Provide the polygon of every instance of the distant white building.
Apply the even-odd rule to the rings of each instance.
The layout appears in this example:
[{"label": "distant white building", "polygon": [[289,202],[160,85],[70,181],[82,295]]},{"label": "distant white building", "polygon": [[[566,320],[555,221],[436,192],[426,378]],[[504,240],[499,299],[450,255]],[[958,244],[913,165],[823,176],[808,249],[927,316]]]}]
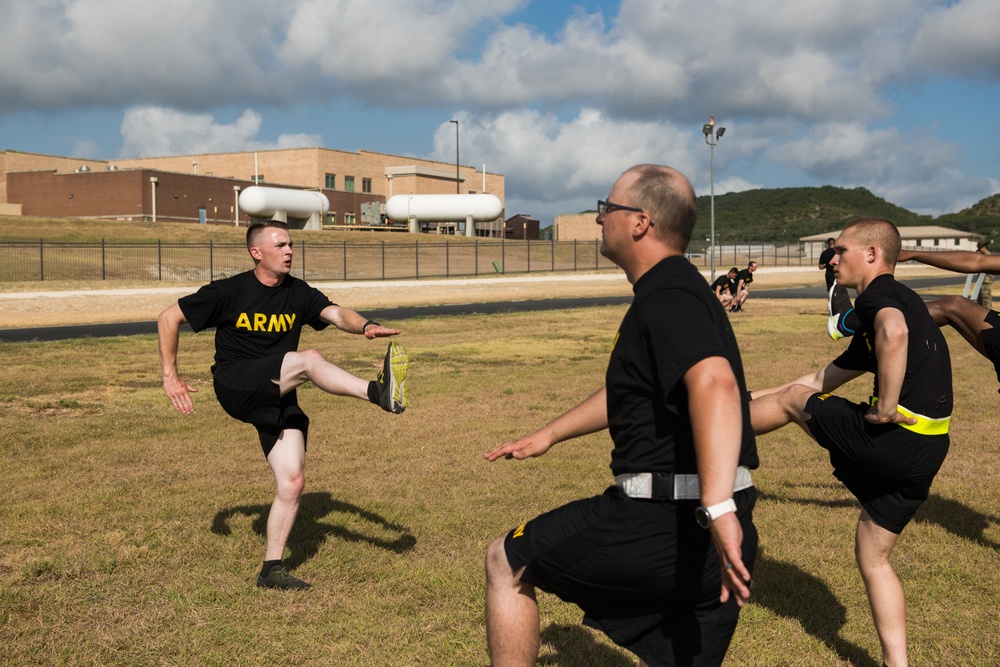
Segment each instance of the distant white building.
[{"label": "distant white building", "polygon": [[[932,251],[959,250],[975,251],[977,242],[982,238],[980,234],[931,225],[929,226],[915,226],[899,227],[903,248]],[[831,238],[838,238],[840,230],[829,232],[799,238],[804,257],[814,258],[817,262],[820,254],[826,247],[826,239]]]}]

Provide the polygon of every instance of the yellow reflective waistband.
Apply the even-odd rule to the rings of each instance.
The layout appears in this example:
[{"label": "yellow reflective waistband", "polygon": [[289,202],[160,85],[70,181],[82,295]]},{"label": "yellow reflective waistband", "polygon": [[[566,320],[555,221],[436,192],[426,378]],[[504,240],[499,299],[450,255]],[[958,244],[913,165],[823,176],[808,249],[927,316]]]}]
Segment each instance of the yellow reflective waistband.
[{"label": "yellow reflective waistband", "polygon": [[[948,433],[950,424],[950,416],[939,418],[931,418],[909,410],[901,405],[897,405],[897,411],[910,418],[917,419],[916,424],[900,423],[899,426],[916,433],[923,435],[943,435]],[[873,405],[878,401],[878,397],[871,397],[870,404]]]}]

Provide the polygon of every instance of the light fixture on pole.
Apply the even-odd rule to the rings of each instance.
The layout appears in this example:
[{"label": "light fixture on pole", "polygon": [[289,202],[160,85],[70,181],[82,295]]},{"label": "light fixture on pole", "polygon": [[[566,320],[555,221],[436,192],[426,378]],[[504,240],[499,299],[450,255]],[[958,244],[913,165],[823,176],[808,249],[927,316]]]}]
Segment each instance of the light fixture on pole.
[{"label": "light fixture on pole", "polygon": [[450,122],[455,124],[456,128],[456,194],[460,194],[460,178],[459,155],[459,120],[451,120]]},{"label": "light fixture on pole", "polygon": [[710,147],[710,188],[711,218],[710,239],[711,247],[710,251],[711,257],[711,281],[714,282],[716,276],[715,245],[716,238],[715,233],[714,194],[714,149],[725,132],[725,128],[721,127],[715,130],[715,125],[714,116],[710,116],[710,121],[702,127],[706,142]]}]

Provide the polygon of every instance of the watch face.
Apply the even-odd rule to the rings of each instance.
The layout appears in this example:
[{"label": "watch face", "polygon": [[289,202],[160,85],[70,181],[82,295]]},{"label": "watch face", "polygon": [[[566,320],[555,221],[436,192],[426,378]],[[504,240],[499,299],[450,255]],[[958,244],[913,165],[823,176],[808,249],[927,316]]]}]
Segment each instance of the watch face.
[{"label": "watch face", "polygon": [[703,528],[710,528],[712,521],[712,519],[708,511],[705,507],[700,506],[695,511],[696,522]]}]

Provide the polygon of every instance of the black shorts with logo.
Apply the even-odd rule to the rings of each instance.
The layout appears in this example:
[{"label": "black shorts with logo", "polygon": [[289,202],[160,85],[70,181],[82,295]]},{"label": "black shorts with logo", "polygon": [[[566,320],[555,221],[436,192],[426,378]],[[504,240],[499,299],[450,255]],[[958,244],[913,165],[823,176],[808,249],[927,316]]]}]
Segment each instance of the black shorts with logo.
[{"label": "black shorts with logo", "polygon": [[927,497],[932,481],[946,457],[950,443],[948,435],[922,435],[893,424],[871,424],[863,417],[869,406],[863,403],[856,404],[834,395],[816,393],[808,399],[804,410],[810,417],[805,423],[816,441],[829,452],[835,475],[855,496],[877,525],[899,535]]},{"label": "black shorts with logo", "polygon": [[[732,597],[725,605],[719,602],[721,586],[720,565],[710,532],[699,527],[693,516],[699,501],[664,501],[631,499],[618,486],[611,486],[600,496],[575,501],[539,516],[507,534],[504,542],[508,561],[515,573],[524,568],[520,580],[580,606],[585,613],[584,623],[605,632],[616,643],[632,651],[651,666],[680,664],[717,665],[722,662],[737,623],[740,608]],[[744,535],[742,555],[748,570],[753,570],[757,549],[757,533],[751,517],[757,493],[752,487],[734,494]]]},{"label": "black shorts with logo", "polygon": [[267,457],[285,428],[300,430],[307,440],[309,419],[298,405],[296,391],[292,390],[282,397],[278,383],[284,355],[274,355],[243,361],[228,365],[222,370],[216,370],[214,374],[214,389],[220,404],[229,415],[241,421],[254,425],[257,429],[263,453]]}]

